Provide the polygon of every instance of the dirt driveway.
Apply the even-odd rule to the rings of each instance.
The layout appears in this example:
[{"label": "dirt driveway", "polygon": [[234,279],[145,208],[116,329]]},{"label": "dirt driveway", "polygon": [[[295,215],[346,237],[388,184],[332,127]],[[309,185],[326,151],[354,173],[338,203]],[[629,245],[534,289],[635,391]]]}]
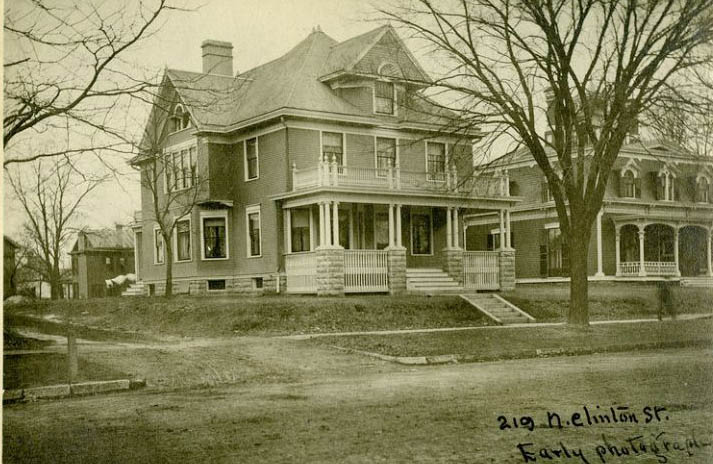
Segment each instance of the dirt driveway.
[{"label": "dirt driveway", "polygon": [[[533,447],[555,447],[565,444],[572,449],[580,448],[590,463],[599,462],[595,449],[604,438],[621,445],[634,436],[684,441],[694,435],[699,445],[684,462],[711,462],[713,452],[703,444],[713,439],[713,354],[707,350],[696,349],[558,358],[412,368],[394,366],[365,358],[343,355],[300,344],[286,344],[284,340],[264,339],[262,344],[247,339],[225,346],[206,347],[230,354],[241,353],[261,363],[270,361],[275,378],[265,377],[244,384],[172,391],[147,389],[143,392],[10,406],[4,409],[3,462],[388,462],[525,462],[516,445],[531,442]],[[627,406],[639,414],[640,422],[553,429],[542,426],[549,410],[567,417],[583,408]],[[500,430],[499,414],[508,418],[532,416],[537,424],[533,432],[523,429]],[[643,410],[658,405],[665,408],[669,420],[645,424]],[[606,462],[657,462],[651,454]],[[667,450],[669,462],[682,462],[683,456]]]}]

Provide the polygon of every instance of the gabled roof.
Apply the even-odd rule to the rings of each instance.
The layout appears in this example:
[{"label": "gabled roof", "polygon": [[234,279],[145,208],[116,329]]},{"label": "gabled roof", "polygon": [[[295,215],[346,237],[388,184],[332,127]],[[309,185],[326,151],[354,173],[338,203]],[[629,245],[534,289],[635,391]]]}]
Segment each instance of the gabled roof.
[{"label": "gabled roof", "polygon": [[[275,114],[281,110],[301,110],[326,114],[332,117],[344,116],[362,118],[366,121],[375,117],[342,98],[319,79],[332,70],[347,70],[356,63],[387,33],[392,33],[404,53],[411,55],[390,26],[384,26],[340,43],[317,29],[283,56],[233,77],[168,69],[165,76],[175,88],[181,101],[189,108],[194,122],[199,130],[228,131],[238,129],[262,117]],[[399,111],[398,121],[429,124],[446,123],[437,119],[446,112],[433,107],[430,112],[422,111]],[[418,64],[411,58],[412,64],[420,70]]]},{"label": "gabled roof", "polygon": [[78,252],[78,241],[82,236],[86,237],[86,243],[85,250],[98,249],[133,249],[134,245],[133,236],[130,230],[126,228],[116,229],[118,228],[109,228],[105,229],[87,229],[80,231],[77,240],[72,248],[73,253]]}]

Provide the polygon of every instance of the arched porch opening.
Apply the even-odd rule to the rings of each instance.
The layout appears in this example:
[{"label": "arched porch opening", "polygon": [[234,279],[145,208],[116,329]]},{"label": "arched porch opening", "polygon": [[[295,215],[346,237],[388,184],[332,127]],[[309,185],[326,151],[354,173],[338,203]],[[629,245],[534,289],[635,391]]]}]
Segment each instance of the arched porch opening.
[{"label": "arched porch opening", "polygon": [[690,277],[706,275],[708,271],[706,254],[709,252],[706,242],[708,235],[706,229],[700,226],[692,225],[688,225],[679,229],[679,252],[680,270],[682,276]]},{"label": "arched porch opening", "polygon": [[644,257],[646,262],[669,262],[673,263],[675,259],[674,252],[674,228],[668,225],[656,223],[647,225],[645,229]]},{"label": "arched porch opening", "polygon": [[620,232],[620,254],[622,262],[639,262],[638,226],[631,224],[627,224],[622,226]]}]

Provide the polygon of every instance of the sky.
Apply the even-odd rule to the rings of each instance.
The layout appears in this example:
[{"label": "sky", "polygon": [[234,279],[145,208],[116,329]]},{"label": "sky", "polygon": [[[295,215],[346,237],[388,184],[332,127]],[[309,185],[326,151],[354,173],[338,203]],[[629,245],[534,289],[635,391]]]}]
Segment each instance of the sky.
[{"label": "sky", "polygon": [[[173,12],[165,18],[161,28],[130,55],[129,61],[144,68],[160,70],[165,67],[194,71],[201,71],[201,43],[208,38],[233,43],[234,67],[235,71],[244,71],[281,56],[303,39],[317,26],[339,42],[377,27],[377,14],[370,1],[339,0],[201,0],[201,7],[187,12]],[[100,187],[89,201],[85,202],[80,220],[83,225],[91,228],[112,227],[115,223],[126,224],[130,222],[134,211],[140,209],[139,183],[135,175],[127,165],[124,169],[129,175],[109,182]],[[3,232],[12,237],[20,238],[23,217],[16,205],[6,201],[3,206]]]}]

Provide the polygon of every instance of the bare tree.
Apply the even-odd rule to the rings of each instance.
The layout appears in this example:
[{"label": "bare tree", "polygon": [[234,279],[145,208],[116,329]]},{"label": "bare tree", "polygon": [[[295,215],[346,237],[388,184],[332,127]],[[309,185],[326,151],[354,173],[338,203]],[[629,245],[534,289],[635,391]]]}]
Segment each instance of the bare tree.
[{"label": "bare tree", "polygon": [[51,299],[63,298],[63,289],[61,283],[61,262],[68,243],[75,230],[73,226],[83,200],[101,183],[102,179],[89,179],[78,174],[69,162],[57,159],[44,164],[40,161],[33,163],[30,169],[16,169],[12,172],[6,169],[6,178],[24,212],[26,221],[24,227],[28,245],[28,256],[33,256],[33,270],[51,285]]},{"label": "bare tree", "polygon": [[[137,67],[128,64],[128,55],[156,31],[168,11],[179,9],[168,0],[131,0],[127,2],[18,0],[5,3],[4,39],[5,43],[4,76],[4,166],[56,156],[83,154],[105,155],[110,154],[129,155],[132,151],[129,134],[132,123],[127,116],[132,100],[151,101],[155,86],[155,76],[140,76]],[[52,139],[49,150],[36,141]]]},{"label": "bare tree", "polygon": [[441,99],[443,105],[456,110],[474,127],[486,124],[517,139],[533,158],[543,172],[553,195],[561,229],[571,260],[570,306],[567,319],[570,324],[587,325],[589,320],[588,305],[587,255],[592,225],[600,208],[610,172],[628,132],[637,125],[637,117],[657,99],[665,85],[683,71],[706,61],[713,30],[713,0],[579,0],[450,0],[443,2],[420,0],[401,2],[384,11],[390,20],[409,30],[429,47],[430,56],[440,60],[447,70],[431,86],[445,92]]}]

